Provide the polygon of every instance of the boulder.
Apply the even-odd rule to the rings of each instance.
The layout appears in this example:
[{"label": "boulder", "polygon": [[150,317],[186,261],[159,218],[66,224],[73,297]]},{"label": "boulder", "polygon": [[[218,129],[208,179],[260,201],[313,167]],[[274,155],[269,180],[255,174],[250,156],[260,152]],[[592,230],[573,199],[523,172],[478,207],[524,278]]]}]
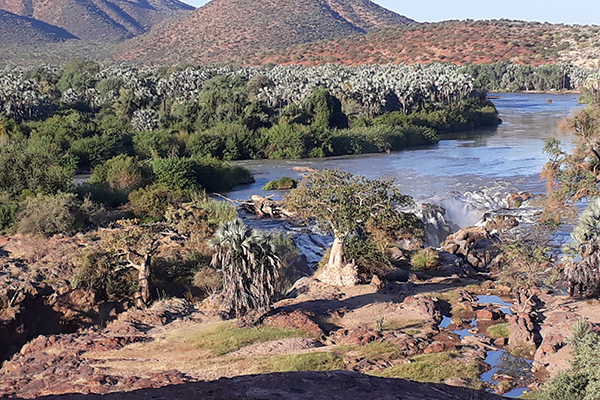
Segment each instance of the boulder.
[{"label": "boulder", "polygon": [[508,316],[509,326],[508,328],[509,332],[509,346],[512,348],[526,348],[535,351],[542,341],[538,331],[538,328],[534,322],[531,314],[523,313],[519,313],[516,315]]},{"label": "boulder", "polygon": [[502,311],[486,308],[484,309],[478,310],[476,313],[477,319],[482,320],[492,321],[496,321],[501,319],[504,318],[504,314]]},{"label": "boulder", "polygon": [[314,321],[316,318],[314,313],[302,309],[298,309],[291,312],[285,311],[279,311],[275,310],[275,314],[267,317],[264,321],[265,325],[280,327],[280,328],[294,330],[298,330],[311,333],[319,336],[324,333],[320,326]]}]

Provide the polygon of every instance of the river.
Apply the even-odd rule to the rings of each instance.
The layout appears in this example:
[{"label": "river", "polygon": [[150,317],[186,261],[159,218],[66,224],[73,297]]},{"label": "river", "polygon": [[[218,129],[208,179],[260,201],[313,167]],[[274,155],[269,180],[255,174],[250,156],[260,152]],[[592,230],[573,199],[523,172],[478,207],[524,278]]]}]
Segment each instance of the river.
[{"label": "river", "polygon": [[[480,218],[483,210],[502,205],[493,203],[505,194],[524,191],[543,194],[544,184],[540,182],[539,173],[547,158],[542,151],[545,139],[555,136],[566,143],[570,143],[570,134],[559,129],[559,122],[580,107],[575,94],[515,94],[495,93],[492,97],[503,121],[500,126],[475,131],[453,134],[451,139],[441,140],[440,144],[386,154],[376,154],[318,159],[290,160],[281,161],[263,160],[246,161],[241,164],[252,170],[257,183],[239,187],[229,195],[236,199],[248,199],[254,194],[268,195],[273,194],[279,197],[280,193],[261,191],[262,186],[270,180],[286,176],[301,179],[301,174],[291,170],[295,166],[304,166],[318,169],[336,168],[373,178],[385,175],[396,178],[403,193],[411,195],[418,201],[434,203],[444,206],[448,213],[447,218],[462,227],[473,224]],[[475,200],[467,194],[478,193],[477,200],[480,204],[472,204]]]}]

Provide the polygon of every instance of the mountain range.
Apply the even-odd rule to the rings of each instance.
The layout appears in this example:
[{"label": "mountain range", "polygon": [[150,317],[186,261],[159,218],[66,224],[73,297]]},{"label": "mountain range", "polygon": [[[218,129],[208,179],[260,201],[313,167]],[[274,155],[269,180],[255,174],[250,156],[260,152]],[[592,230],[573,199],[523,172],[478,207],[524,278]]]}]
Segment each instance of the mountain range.
[{"label": "mountain range", "polygon": [[[147,32],[151,27],[167,19],[179,16],[195,8],[177,0],[0,0],[0,9],[19,16],[29,18],[29,21],[38,21],[60,28],[69,34],[63,35],[61,39],[77,39],[102,43],[118,42]],[[22,31],[20,42],[27,43],[37,36],[28,31]],[[45,32],[53,30],[49,27],[37,24],[39,29]],[[14,16],[4,16],[2,21],[6,20],[17,21]]]},{"label": "mountain range", "polygon": [[128,42],[119,57],[123,59],[134,60],[182,62],[221,62],[274,49],[283,49],[293,45],[346,36],[354,34],[363,34],[374,29],[406,24],[415,22],[408,18],[395,13],[367,0],[214,0],[182,19],[159,27],[145,35]]}]

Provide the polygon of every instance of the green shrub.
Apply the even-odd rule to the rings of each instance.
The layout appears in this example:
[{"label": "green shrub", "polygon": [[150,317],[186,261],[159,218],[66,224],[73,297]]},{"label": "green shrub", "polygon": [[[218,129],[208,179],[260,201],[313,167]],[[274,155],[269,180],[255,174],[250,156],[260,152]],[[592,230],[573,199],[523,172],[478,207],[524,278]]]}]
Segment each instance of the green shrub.
[{"label": "green shrub", "polygon": [[123,191],[127,193],[143,186],[147,179],[146,177],[147,173],[136,158],[122,154],[106,161],[105,163],[94,168],[92,175],[89,182],[92,184],[108,184],[111,188]]},{"label": "green shrub", "polygon": [[72,142],[70,148],[70,152],[78,161],[79,169],[86,170],[93,168],[100,165],[113,156],[116,150],[118,140],[115,136],[101,135],[95,135],[95,136],[78,139]]},{"label": "green shrub", "polygon": [[190,156],[207,156],[216,157],[220,159],[229,160],[243,159],[248,158],[250,154],[254,152],[249,143],[252,134],[244,125],[238,124],[226,124],[222,123],[206,131],[198,132],[192,134],[187,143],[187,151]]},{"label": "green shrub", "polygon": [[182,152],[184,145],[174,133],[169,130],[155,130],[151,131],[137,132],[134,136],[133,141],[136,154],[147,158],[160,157],[174,157],[179,156]]},{"label": "green shrub", "polygon": [[290,124],[285,123],[276,125],[269,129],[261,129],[261,146],[267,158],[272,159],[299,159],[307,156],[307,150],[306,141],[310,131],[308,127],[296,124]]},{"label": "green shrub", "polygon": [[430,248],[426,248],[418,251],[411,257],[411,264],[414,270],[428,270],[436,268],[439,264],[439,253],[434,249]]},{"label": "green shrub", "polygon": [[298,181],[292,178],[287,177],[283,177],[278,180],[273,180],[269,182],[264,186],[263,186],[262,190],[268,191],[275,190],[288,190],[292,189],[296,187],[298,183]]},{"label": "green shrub", "polygon": [[20,208],[18,202],[11,197],[8,193],[2,193],[0,196],[0,232],[6,233],[12,230],[13,226],[15,222],[16,216]]},{"label": "green shrub", "polygon": [[199,166],[196,160],[188,158],[158,158],[151,161],[151,166],[155,176],[155,183],[171,190],[180,190],[197,191],[201,189],[199,184],[197,175]]},{"label": "green shrub", "polygon": [[145,187],[132,192],[129,196],[130,204],[135,215],[142,220],[147,220],[160,221],[164,219],[166,211],[177,204],[182,202],[187,201],[187,195],[182,191],[172,190],[160,185],[154,185]]},{"label": "green shrub", "polygon": [[60,193],[55,195],[38,195],[27,198],[24,202],[23,210],[17,216],[18,224],[17,231],[22,234],[49,236],[60,234],[71,235],[83,227],[82,219],[80,213],[80,205],[75,194]]}]

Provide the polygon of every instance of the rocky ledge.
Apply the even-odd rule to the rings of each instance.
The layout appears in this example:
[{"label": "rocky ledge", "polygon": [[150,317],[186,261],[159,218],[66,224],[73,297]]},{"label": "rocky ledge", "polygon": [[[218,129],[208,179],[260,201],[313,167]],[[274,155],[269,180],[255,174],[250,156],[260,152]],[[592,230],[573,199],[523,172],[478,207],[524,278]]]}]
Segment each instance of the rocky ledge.
[{"label": "rocky ledge", "polygon": [[99,399],[106,400],[137,399],[144,400],[153,398],[166,400],[173,399],[183,400],[200,399],[206,400],[219,399],[278,399],[297,400],[311,399],[344,400],[348,399],[377,400],[389,399],[400,400],[499,400],[505,397],[465,388],[447,386],[442,384],[427,384],[397,379],[380,378],[347,371],[332,371],[330,372],[295,372],[245,376],[208,382],[187,383],[159,388],[138,390],[125,393],[113,393],[105,395],[93,395],[71,394],[59,396],[51,396],[40,398],[40,400]]}]

